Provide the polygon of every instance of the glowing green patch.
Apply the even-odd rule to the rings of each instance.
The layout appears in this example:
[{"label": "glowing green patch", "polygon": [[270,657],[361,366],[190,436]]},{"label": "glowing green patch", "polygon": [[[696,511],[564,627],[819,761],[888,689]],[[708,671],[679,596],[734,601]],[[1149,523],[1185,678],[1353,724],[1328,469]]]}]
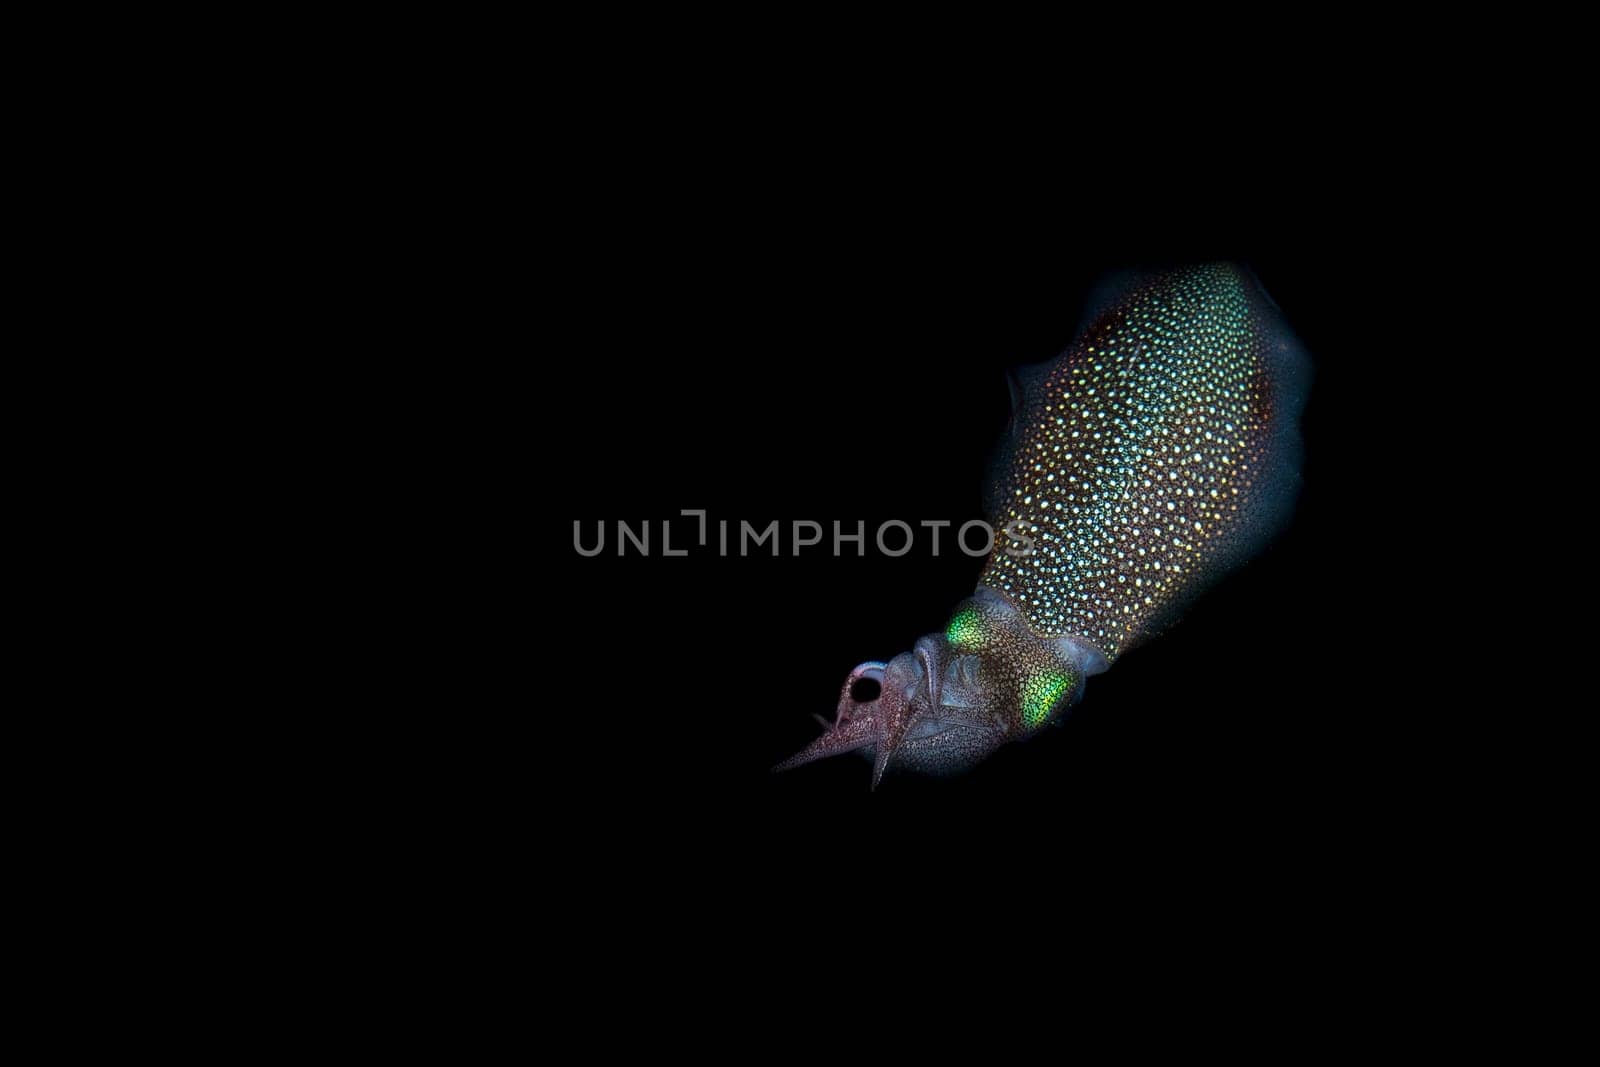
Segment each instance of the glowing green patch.
[{"label": "glowing green patch", "polygon": [[974,608],[967,608],[958,612],[952,617],[947,630],[947,640],[953,645],[963,647],[976,647],[983,640],[982,619]]},{"label": "glowing green patch", "polygon": [[1024,723],[1031,728],[1041,725],[1055,704],[1070,687],[1070,677],[1058,673],[1048,672],[1035,675],[1026,683],[1022,691],[1021,702]]}]

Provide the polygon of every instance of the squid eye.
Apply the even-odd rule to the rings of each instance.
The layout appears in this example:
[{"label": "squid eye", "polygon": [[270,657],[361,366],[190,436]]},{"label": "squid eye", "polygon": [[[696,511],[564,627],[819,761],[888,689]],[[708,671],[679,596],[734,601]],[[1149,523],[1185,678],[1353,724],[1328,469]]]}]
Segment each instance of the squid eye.
[{"label": "squid eye", "polygon": [[983,637],[983,620],[974,608],[965,608],[953,616],[947,629],[946,637],[951,646],[971,648],[981,644]]},{"label": "squid eye", "polygon": [[877,700],[882,690],[879,681],[869,676],[863,676],[856,679],[850,687],[850,698],[857,703],[865,703]]},{"label": "squid eye", "polygon": [[1072,684],[1072,679],[1066,675],[1053,671],[1045,671],[1033,675],[1025,684],[1020,695],[1024,723],[1032,729],[1043,723],[1062,696],[1068,692]]}]

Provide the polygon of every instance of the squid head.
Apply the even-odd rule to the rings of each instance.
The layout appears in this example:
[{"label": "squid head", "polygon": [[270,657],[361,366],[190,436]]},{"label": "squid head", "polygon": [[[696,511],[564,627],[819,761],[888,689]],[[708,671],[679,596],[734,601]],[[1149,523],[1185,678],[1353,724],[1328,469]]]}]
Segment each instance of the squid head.
[{"label": "squid head", "polygon": [[787,770],[825,757],[863,750],[872,757],[874,788],[889,767],[937,775],[960,772],[983,760],[1002,744],[1033,734],[1062,715],[1082,695],[1085,678],[1106,668],[1105,658],[1091,648],[1067,638],[1037,638],[1022,613],[1000,595],[980,585],[977,593],[957,606],[944,632],[921,636],[911,650],[886,662],[870,661],[854,667],[844,682],[833,722],[823,721],[825,733],[775,770]]}]

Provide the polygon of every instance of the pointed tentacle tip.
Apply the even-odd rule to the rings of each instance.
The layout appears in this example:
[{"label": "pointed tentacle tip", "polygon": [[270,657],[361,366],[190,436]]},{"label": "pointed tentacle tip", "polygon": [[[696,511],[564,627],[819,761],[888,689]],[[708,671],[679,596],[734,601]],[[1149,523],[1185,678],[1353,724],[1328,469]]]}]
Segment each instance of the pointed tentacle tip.
[{"label": "pointed tentacle tip", "polygon": [[852,719],[841,717],[832,723],[821,721],[825,732],[794,755],[771,767],[772,774],[787,771],[814,761],[856,750],[874,744],[875,737],[870,719]]},{"label": "pointed tentacle tip", "polygon": [[873,773],[869,792],[876,792],[887,768],[890,756],[890,752],[885,748],[880,750],[874,761]]}]

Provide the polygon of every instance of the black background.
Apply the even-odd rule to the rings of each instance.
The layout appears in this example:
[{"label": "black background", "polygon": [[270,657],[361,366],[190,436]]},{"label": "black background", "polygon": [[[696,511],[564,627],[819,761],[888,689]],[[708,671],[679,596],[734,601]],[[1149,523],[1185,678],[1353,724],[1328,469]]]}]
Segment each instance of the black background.
[{"label": "black background", "polygon": [[[1141,216],[1142,191],[1111,201],[1018,207],[993,192],[974,202],[891,188],[810,190],[786,180],[783,195],[703,187],[640,203],[589,191],[539,250],[528,410],[509,437],[526,466],[532,653],[518,657],[534,695],[529,736],[513,733],[518,776],[541,795],[542,833],[594,856],[652,860],[693,880],[716,870],[776,871],[824,887],[868,867],[934,860],[948,876],[978,877],[1002,855],[1059,858],[1087,849],[1304,863],[1363,824],[1389,749],[1370,729],[1388,715],[1366,638],[1374,575],[1369,473],[1392,457],[1369,383],[1372,363],[1402,359],[1385,297],[1371,286],[1371,240],[1338,211],[1290,212],[1237,197],[1179,199]],[[925,531],[910,555],[887,558],[869,543],[878,521],[979,518],[983,468],[1008,414],[1005,368],[1050,359],[1072,342],[1088,287],[1109,270],[1216,259],[1239,259],[1257,272],[1314,359],[1302,494],[1293,523],[1268,551],[1213,589],[1173,628],[1094,679],[1066,722],[952,780],[892,774],[871,794],[867,761],[849,755],[776,776],[768,768],[814,738],[852,664],[890,657],[942,624],[974,585],[983,563],[946,547],[933,559]],[[825,544],[792,556],[789,522],[867,522],[867,555],[834,558]],[[782,555],[717,556],[717,520],[782,523]],[[651,523],[652,556],[617,556],[616,520]],[[596,521],[608,524],[606,553],[585,559],[572,548],[575,519],[592,541]],[[701,550],[683,507],[708,510],[714,546]],[[663,519],[689,557],[659,554]]]},{"label": "black background", "polygon": [[[925,85],[905,81],[890,105],[812,99],[825,70],[792,80],[799,123],[729,80],[694,102],[632,92],[614,108],[588,108],[615,78],[604,67],[553,86],[533,121],[465,107],[434,113],[457,140],[420,150],[440,179],[380,216],[372,245],[421,282],[367,316],[401,334],[354,400],[379,407],[386,381],[414,366],[424,388],[387,411],[406,433],[370,433],[337,488],[358,500],[369,476],[391,468],[394,442],[414,441],[393,537],[425,539],[381,577],[407,639],[340,697],[372,709],[349,762],[382,770],[333,837],[342,850],[396,827],[423,905],[509,964],[607,1006],[683,991],[705,1013],[724,1005],[700,994],[706,973],[762,993],[802,960],[828,969],[807,997],[769,998],[795,1033],[841,1004],[885,1035],[896,1029],[869,992],[900,949],[990,938],[1070,972],[1080,936],[1159,929],[1214,935],[1222,965],[1246,928],[1288,957],[1308,929],[1337,938],[1396,897],[1390,854],[1427,851],[1460,795],[1429,780],[1463,729],[1436,686],[1452,672],[1490,692],[1502,674],[1459,650],[1450,671],[1426,668],[1417,652],[1456,622],[1418,590],[1425,571],[1477,588],[1494,574],[1456,567],[1448,552],[1473,497],[1418,533],[1392,501],[1421,493],[1441,471],[1396,436],[1429,425],[1446,402],[1434,385],[1467,379],[1488,403],[1503,376],[1466,376],[1440,325],[1478,322],[1442,280],[1456,266],[1499,279],[1469,206],[1421,233],[1458,176],[1421,174],[1358,116],[1317,114],[1285,97],[1252,66],[1244,92],[1201,77],[1125,122],[1103,117],[1125,85],[1113,80],[1078,98],[1053,88],[1050,113],[984,139],[1005,108],[968,107],[960,133],[937,104],[909,136],[903,128]],[[869,793],[869,766],[851,755],[775,776],[767,768],[813,739],[851,665],[905,650],[971,592],[982,562],[960,554],[856,557],[578,556],[572,523],[662,523],[693,507],[730,522],[977,518],[984,464],[1007,416],[1006,368],[1051,359],[1072,341],[1085,291],[1107,270],[1233,259],[1253,267],[1312,356],[1303,490],[1293,524],[1271,548],[1209,593],[1169,632],[1093,679],[1066,722],[950,781],[894,775]],[[1023,971],[931,970],[905,986],[930,1006],[989,983],[1024,1017]],[[1432,110],[1405,114],[1407,144],[1437,130]],[[1421,813],[1400,803],[1398,779],[1429,800]],[[728,943],[736,966],[697,967]],[[371,350],[366,322],[337,340]],[[401,691],[374,703],[369,684]],[[569,939],[576,960],[546,951]]]}]

